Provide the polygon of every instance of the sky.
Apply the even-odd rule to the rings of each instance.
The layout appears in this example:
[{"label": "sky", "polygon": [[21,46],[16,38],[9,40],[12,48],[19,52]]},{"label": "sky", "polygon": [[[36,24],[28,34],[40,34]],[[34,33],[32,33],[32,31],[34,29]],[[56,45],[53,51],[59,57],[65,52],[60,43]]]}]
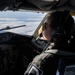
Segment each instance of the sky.
[{"label": "sky", "polygon": [[26,25],[26,26],[13,29],[9,30],[6,31],[9,31],[22,34],[27,35],[32,35],[40,23],[43,19],[46,14],[47,13],[38,12],[40,13],[34,12],[33,12],[29,11],[31,12],[27,11],[28,12],[20,11],[4,11],[0,12],[0,29],[4,28],[8,26],[13,27],[22,25]]}]

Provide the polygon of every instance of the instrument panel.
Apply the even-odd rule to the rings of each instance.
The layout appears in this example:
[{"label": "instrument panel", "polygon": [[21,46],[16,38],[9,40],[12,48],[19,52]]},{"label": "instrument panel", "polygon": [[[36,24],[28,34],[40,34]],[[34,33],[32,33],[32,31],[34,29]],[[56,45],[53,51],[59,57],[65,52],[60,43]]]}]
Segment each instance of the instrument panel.
[{"label": "instrument panel", "polygon": [[3,75],[8,74],[9,75],[10,72],[10,75],[17,75],[15,74],[20,75],[21,72],[21,75],[23,74],[23,70],[24,72],[26,68],[33,57],[33,53],[32,55],[33,51],[32,53],[33,49],[33,48],[31,44],[32,37],[30,36],[18,34],[9,32],[4,32],[6,33],[0,33],[0,75]]},{"label": "instrument panel", "polygon": [[30,43],[33,37],[29,35],[15,34],[17,33],[7,32],[3,32],[5,33],[0,33],[0,44],[23,44]]},{"label": "instrument panel", "polygon": [[0,33],[0,42],[10,41],[12,37],[16,36],[16,34],[8,32],[4,33]]}]

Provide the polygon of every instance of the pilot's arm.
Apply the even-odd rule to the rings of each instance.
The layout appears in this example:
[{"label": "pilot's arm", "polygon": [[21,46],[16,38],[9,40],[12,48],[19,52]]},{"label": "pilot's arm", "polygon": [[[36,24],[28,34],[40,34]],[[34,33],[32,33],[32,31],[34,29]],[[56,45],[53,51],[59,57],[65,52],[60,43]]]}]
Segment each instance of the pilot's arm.
[{"label": "pilot's arm", "polygon": [[[46,62],[48,62],[47,60],[49,60],[49,58],[53,58],[53,54],[49,52],[45,51],[44,50],[41,54],[37,55],[29,65],[27,69],[24,74],[25,75],[43,75],[46,64],[47,66]],[[51,63],[52,63],[53,62],[51,62]],[[49,63],[50,63],[50,62],[49,62]]]}]

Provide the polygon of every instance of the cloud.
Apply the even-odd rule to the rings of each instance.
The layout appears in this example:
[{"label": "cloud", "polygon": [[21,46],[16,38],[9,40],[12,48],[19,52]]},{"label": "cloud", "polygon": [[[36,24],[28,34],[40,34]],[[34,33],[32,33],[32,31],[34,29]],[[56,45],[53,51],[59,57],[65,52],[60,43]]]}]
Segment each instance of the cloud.
[{"label": "cloud", "polygon": [[[7,27],[7,26],[10,26],[10,27],[21,26],[21,25],[27,25],[25,27],[19,27],[20,28],[10,29],[10,30],[6,30],[10,32],[18,33],[18,34],[24,34],[24,35],[32,35],[40,23],[40,21],[34,21],[33,23],[32,21],[29,22],[25,22],[25,21],[19,21],[17,19],[6,18],[7,21],[2,21],[0,22],[0,29]],[[0,20],[5,20],[5,18],[0,18]],[[27,19],[27,20],[32,20],[32,19]],[[9,21],[10,19],[11,21]],[[34,20],[34,19],[33,20]],[[37,19],[38,20],[38,19]],[[15,21],[16,20],[16,21]]]},{"label": "cloud", "polygon": [[12,21],[19,20],[17,18],[0,18],[0,21]]},{"label": "cloud", "polygon": [[7,12],[0,12],[1,16],[0,14],[0,29],[4,28],[8,26],[13,27],[23,25],[27,25],[25,27],[21,27],[9,30],[6,31],[8,31],[17,33],[27,35],[32,35],[42,20],[46,14],[39,13],[33,12],[13,12],[9,11]]}]

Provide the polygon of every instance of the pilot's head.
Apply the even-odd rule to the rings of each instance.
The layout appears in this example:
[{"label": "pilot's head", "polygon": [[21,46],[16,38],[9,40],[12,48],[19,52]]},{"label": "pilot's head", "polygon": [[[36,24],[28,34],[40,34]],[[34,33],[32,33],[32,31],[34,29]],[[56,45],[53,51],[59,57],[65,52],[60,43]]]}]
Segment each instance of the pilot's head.
[{"label": "pilot's head", "polygon": [[[70,37],[71,32],[74,25],[74,20],[70,14],[68,14],[65,18],[64,13],[63,11],[55,11],[57,12],[53,12],[49,14],[44,22],[42,35],[45,36],[43,37],[50,41],[54,36],[60,38],[58,37],[65,34],[67,37],[68,40]],[[56,31],[57,31],[57,32],[56,33]],[[57,34],[57,35],[56,36],[56,34]]]}]

